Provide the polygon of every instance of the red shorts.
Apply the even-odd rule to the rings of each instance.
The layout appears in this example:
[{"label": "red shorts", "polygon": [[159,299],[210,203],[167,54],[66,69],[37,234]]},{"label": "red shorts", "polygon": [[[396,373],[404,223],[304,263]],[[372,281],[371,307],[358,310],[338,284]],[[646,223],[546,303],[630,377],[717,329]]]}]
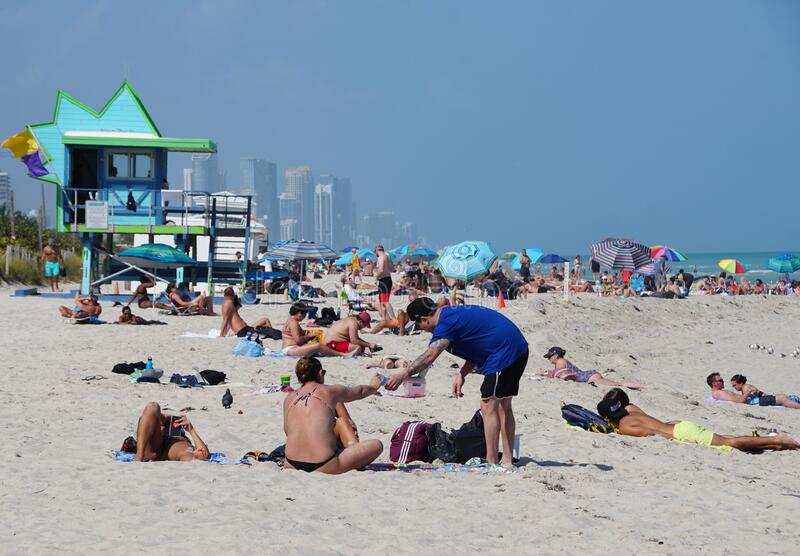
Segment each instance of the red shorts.
[{"label": "red shorts", "polygon": [[326,344],[327,347],[341,353],[346,353],[350,347],[350,343],[347,341],[342,341],[340,342],[330,342]]}]

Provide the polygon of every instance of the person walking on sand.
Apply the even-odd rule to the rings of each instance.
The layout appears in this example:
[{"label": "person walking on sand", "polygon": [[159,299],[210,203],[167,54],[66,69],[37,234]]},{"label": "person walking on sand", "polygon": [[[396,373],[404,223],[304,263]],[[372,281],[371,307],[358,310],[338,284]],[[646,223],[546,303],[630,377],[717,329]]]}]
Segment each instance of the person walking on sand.
[{"label": "person walking on sand", "polygon": [[48,281],[51,291],[55,292],[60,291],[59,283],[62,269],[65,268],[63,258],[59,247],[57,246],[52,238],[48,238],[47,243],[44,247],[42,252],[41,269],[45,277]]},{"label": "person walking on sand", "polygon": [[354,285],[361,276],[360,265],[357,248],[353,247],[351,251],[351,274]]},{"label": "person walking on sand", "polygon": [[800,448],[800,443],[783,433],[773,436],[762,437],[756,436],[737,436],[719,435],[705,429],[699,425],[690,421],[679,421],[663,422],[647,414],[637,406],[631,403],[626,393],[617,387],[607,393],[597,406],[598,413],[607,421],[616,427],[619,434],[636,437],[660,436],[678,442],[702,445],[726,451],[736,449],[746,452],[756,452],[764,450],[794,450]]},{"label": "person walking on sand", "polygon": [[383,246],[379,244],[374,248],[377,256],[376,269],[376,278],[378,290],[380,320],[395,320],[395,314],[390,302],[390,298],[392,290],[392,279],[391,274],[393,270],[393,263],[386,253]]},{"label": "person walking on sand", "polygon": [[421,297],[410,303],[406,310],[410,319],[416,323],[416,328],[432,333],[432,338],[427,350],[413,361],[407,368],[392,374],[386,386],[387,390],[396,390],[405,379],[427,370],[445,350],[467,361],[456,375],[452,390],[454,396],[460,399],[467,374],[477,372],[483,375],[483,382],[480,388],[480,410],[483,418],[487,460],[493,464],[498,463],[500,438],[503,449],[502,464],[512,465],[513,443],[516,425],[512,407],[513,397],[519,394],[519,382],[527,364],[529,352],[528,344],[518,327],[510,320],[499,312],[479,306],[439,306],[429,298]]}]

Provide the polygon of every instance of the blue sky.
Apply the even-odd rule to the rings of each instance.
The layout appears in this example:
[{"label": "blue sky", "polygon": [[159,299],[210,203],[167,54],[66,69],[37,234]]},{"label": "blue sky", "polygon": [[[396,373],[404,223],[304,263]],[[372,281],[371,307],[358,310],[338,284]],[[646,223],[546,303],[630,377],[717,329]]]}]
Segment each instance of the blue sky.
[{"label": "blue sky", "polygon": [[[220,146],[221,164],[236,183],[239,156],[260,156],[275,161],[280,168],[309,163],[316,174],[331,173],[351,177],[360,212],[388,209],[417,222],[433,246],[466,239],[487,239],[499,251],[537,244],[547,251],[585,252],[589,242],[617,234],[650,243],[669,243],[687,251],[798,249],[800,82],[800,3],[789,0],[504,2],[422,1],[194,2],[27,2],[0,4],[0,31],[5,47],[0,73],[0,135],[9,136],[28,124],[49,120],[59,87],[97,108],[102,105],[127,75],[165,136],[212,137]],[[18,161],[0,157],[0,168],[14,171],[17,196],[25,209],[38,202],[39,185],[24,186]],[[180,160],[173,160],[173,181],[179,183]]]}]

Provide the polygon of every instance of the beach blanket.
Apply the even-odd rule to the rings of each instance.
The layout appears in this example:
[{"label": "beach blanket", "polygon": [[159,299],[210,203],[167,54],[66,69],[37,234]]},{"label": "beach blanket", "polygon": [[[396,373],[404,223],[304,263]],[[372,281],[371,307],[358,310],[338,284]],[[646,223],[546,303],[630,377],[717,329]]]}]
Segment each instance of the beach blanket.
[{"label": "beach blanket", "polygon": [[69,324],[86,325],[92,325],[107,324],[107,322],[99,319],[95,316],[89,316],[91,317],[77,318],[71,318],[66,320]]},{"label": "beach blanket", "polygon": [[203,338],[211,339],[220,337],[219,329],[210,329],[205,333],[185,332],[182,337]]},{"label": "beach blanket", "polygon": [[284,392],[291,392],[295,389],[289,385],[269,384],[260,388],[253,393],[256,394],[266,394]]},{"label": "beach blanket", "polygon": [[725,400],[719,400],[714,398],[710,395],[707,395],[705,401],[706,401],[710,403],[716,403],[727,404],[736,403],[731,401]]},{"label": "beach blanket", "polygon": [[[208,463],[223,465],[250,465],[250,462],[243,458],[239,460],[230,460],[225,458],[225,454],[220,452],[210,453],[210,458],[205,462]],[[121,462],[134,462],[134,454],[117,450],[112,450],[115,460]]]},{"label": "beach blanket", "polygon": [[390,471],[397,471],[410,473],[419,472],[445,473],[447,472],[468,473],[491,474],[510,474],[516,472],[519,468],[507,468],[498,464],[490,464],[485,460],[476,457],[469,460],[464,464],[454,463],[445,463],[441,464],[431,463],[412,463],[408,464],[390,463],[378,463],[368,464],[364,470],[377,472]]}]

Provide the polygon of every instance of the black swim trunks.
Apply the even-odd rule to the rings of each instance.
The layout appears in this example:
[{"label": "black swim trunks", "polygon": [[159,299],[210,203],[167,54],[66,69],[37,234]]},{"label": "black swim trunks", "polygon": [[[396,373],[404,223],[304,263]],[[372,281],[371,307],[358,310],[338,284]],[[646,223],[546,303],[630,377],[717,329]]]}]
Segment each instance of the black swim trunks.
[{"label": "black swim trunks", "polygon": [[236,334],[237,337],[243,338],[248,337],[251,333],[256,334],[257,334],[255,330],[255,329],[248,325],[239,330]]},{"label": "black swim trunks", "polygon": [[773,406],[777,405],[777,401],[775,395],[761,395],[759,398],[759,406]]},{"label": "black swim trunks", "polygon": [[529,354],[527,351],[508,367],[496,373],[485,376],[480,391],[482,400],[493,398],[501,399],[516,396],[518,395],[519,387],[519,382],[527,364]]}]

